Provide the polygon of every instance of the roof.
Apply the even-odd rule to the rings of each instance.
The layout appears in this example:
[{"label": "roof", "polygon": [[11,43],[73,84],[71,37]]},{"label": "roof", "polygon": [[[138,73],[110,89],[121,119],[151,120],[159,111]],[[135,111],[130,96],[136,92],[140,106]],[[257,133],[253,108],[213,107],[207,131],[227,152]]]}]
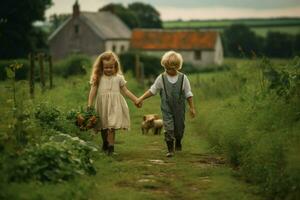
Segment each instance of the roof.
[{"label": "roof", "polygon": [[[130,39],[131,35],[131,30],[115,15],[107,11],[103,11],[99,12],[80,12],[79,19],[83,21],[100,37],[105,40],[108,39]],[[65,22],[50,35],[49,40],[50,40],[58,34],[63,28],[67,24],[72,20],[72,16],[65,21]]]},{"label": "roof", "polygon": [[130,39],[131,35],[131,30],[115,15],[107,11],[102,11],[100,12],[81,12],[80,14],[80,18],[84,20],[101,38],[106,39],[121,39],[119,38],[126,39]]},{"label": "roof", "polygon": [[213,31],[209,31],[185,30],[172,30],[154,29],[150,30],[142,29],[135,29],[132,33],[131,44],[131,48],[135,49],[152,50],[164,50],[168,49],[179,50],[184,50],[203,49],[214,50],[218,35],[218,32]]}]

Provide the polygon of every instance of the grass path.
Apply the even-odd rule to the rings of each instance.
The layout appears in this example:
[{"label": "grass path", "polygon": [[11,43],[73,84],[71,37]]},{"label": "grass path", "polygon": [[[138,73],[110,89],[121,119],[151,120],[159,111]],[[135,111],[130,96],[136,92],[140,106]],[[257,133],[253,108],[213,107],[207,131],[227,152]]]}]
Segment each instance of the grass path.
[{"label": "grass path", "polygon": [[253,194],[254,189],[232,176],[233,172],[227,165],[224,159],[220,156],[211,154],[208,150],[206,140],[196,134],[187,134],[183,143],[183,151],[176,153],[175,157],[171,158],[165,157],[166,148],[163,142],[163,135],[140,135],[120,134],[117,141],[116,148],[118,154],[110,158],[101,159],[97,164],[99,171],[95,178],[99,180],[96,185],[91,194],[90,199],[97,199],[101,194],[101,199],[185,199],[183,200],[193,199],[260,199]]},{"label": "grass path", "polygon": [[[59,199],[74,200],[79,199],[100,200],[120,200],[161,199],[166,200],[171,199],[196,200],[194,199],[213,200],[218,199],[227,200],[241,200],[246,199],[257,200],[262,198],[255,194],[256,188],[247,184],[238,177],[236,172],[231,169],[220,155],[216,155],[211,152],[207,141],[203,133],[206,129],[199,125],[200,114],[193,120],[187,117],[185,134],[183,142],[183,152],[177,152],[173,158],[169,158],[165,157],[166,149],[163,133],[159,135],[147,134],[149,135],[142,135],[140,129],[140,123],[143,115],[151,113],[160,113],[159,102],[159,97],[156,96],[147,100],[142,109],[138,110],[129,102],[132,128],[128,133],[118,133],[115,148],[117,155],[110,157],[98,152],[94,163],[97,169],[97,174],[94,176],[80,176],[73,180],[54,184],[50,183],[42,184],[38,182],[20,183],[12,183],[6,186],[6,191],[8,199],[14,199],[31,200],[35,199],[52,200]],[[70,90],[64,91],[65,97],[72,99],[75,95],[77,100],[59,104],[63,108],[67,106],[71,108],[79,104],[84,104],[86,100],[77,88],[78,94]],[[58,89],[56,91],[52,91],[45,98],[50,101],[58,101],[55,94],[64,92]],[[96,144],[100,144],[100,135],[95,135],[92,139]],[[202,113],[199,109],[197,113]],[[79,96],[83,98],[78,100]]]}]

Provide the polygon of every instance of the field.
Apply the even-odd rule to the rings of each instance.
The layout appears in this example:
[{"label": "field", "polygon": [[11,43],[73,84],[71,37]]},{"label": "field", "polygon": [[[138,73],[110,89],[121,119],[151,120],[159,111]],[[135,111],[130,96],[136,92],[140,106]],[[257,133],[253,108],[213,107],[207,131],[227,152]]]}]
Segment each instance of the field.
[{"label": "field", "polygon": [[[160,113],[158,96],[151,98],[144,103],[143,108],[138,109],[127,99],[131,116],[131,130],[127,132],[118,132],[116,142],[116,155],[109,157],[99,150],[92,155],[93,164],[97,172],[95,175],[79,175],[67,181],[51,182],[41,182],[34,180],[8,182],[4,179],[0,185],[2,199],[129,199],[237,199],[265,199],[265,195],[274,199],[285,197],[296,199],[298,194],[297,171],[299,167],[296,157],[291,157],[291,162],[288,169],[282,169],[285,177],[277,179],[272,175],[278,171],[275,159],[279,159],[278,155],[283,153],[275,134],[271,144],[263,143],[266,151],[251,145],[244,147],[250,137],[254,137],[257,142],[268,142],[269,137],[261,139],[258,131],[263,128],[264,133],[274,134],[270,131],[275,127],[280,131],[287,130],[286,134],[291,136],[292,141],[286,137],[282,140],[297,148],[299,133],[296,131],[300,121],[294,121],[275,108],[276,113],[285,117],[285,122],[273,115],[268,108],[261,110],[261,114],[253,114],[255,106],[252,102],[252,93],[260,82],[260,71],[253,68],[263,61],[240,60],[229,59],[225,62],[232,67],[232,70],[189,75],[191,81],[197,113],[196,118],[192,119],[187,115],[186,119],[186,131],[183,143],[183,151],[176,154],[174,158],[165,158],[166,148],[163,139],[163,135],[141,135],[140,125],[143,115],[150,113]],[[89,87],[88,82],[89,76],[72,76],[67,79],[56,77],[54,81],[55,88],[42,93],[38,88],[34,101],[28,98],[28,89],[26,81],[17,83],[17,99],[30,114],[31,125],[27,130],[31,143],[42,143],[46,141],[53,127],[42,127],[39,121],[32,116],[37,105],[46,102],[63,113],[86,106]],[[8,90],[9,80],[0,83],[1,120],[1,139],[3,148],[7,151],[12,151],[13,147],[8,144],[14,139],[9,125],[14,123],[11,109],[12,93]],[[61,128],[67,134],[78,137],[88,142],[93,146],[100,148],[100,135],[95,135],[92,131],[84,132],[78,131],[70,122],[64,121],[55,125]],[[128,81],[128,88],[139,97],[146,89],[138,85],[130,72],[124,75]],[[265,174],[257,175],[261,172],[261,162],[267,155],[270,165],[266,165]],[[1,178],[6,177],[4,169],[9,167],[3,160],[8,159],[1,155]],[[251,116],[268,117],[266,120],[254,121],[246,119],[249,113],[245,111],[250,111]],[[287,65],[290,61],[277,59],[276,64],[279,68]],[[299,108],[289,110],[285,102],[285,114],[298,112]],[[243,157],[242,153],[256,153],[262,157],[258,158],[248,155]],[[295,190],[280,186],[294,184]],[[264,105],[263,99],[259,102],[255,102],[258,107]],[[268,180],[258,180],[250,177],[264,177]],[[270,121],[280,122],[284,124],[273,124],[269,127]],[[281,106],[280,101],[274,101],[274,105]],[[254,151],[247,151],[248,147],[253,147]],[[274,192],[274,182],[278,185]],[[275,156],[272,150],[273,146],[276,151]],[[287,155],[294,155],[291,150]],[[245,164],[241,161],[248,159]]]},{"label": "field", "polygon": [[297,18],[293,19],[251,19],[229,20],[206,20],[200,21],[196,20],[192,21],[166,21],[163,23],[163,27],[169,29],[179,28],[186,29],[196,29],[213,30],[217,30],[221,31],[225,28],[233,24],[243,24],[247,25],[254,31],[259,35],[266,36],[268,31],[275,31],[292,34],[296,34],[300,32],[300,20]]}]

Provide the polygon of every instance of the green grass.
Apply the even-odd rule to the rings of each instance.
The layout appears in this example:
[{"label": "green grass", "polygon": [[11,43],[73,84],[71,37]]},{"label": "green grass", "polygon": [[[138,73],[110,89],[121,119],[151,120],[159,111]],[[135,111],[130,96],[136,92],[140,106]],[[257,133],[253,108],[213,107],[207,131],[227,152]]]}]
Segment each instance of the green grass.
[{"label": "green grass", "polygon": [[201,27],[213,28],[231,26],[229,25],[240,23],[253,27],[263,26],[267,27],[274,26],[299,26],[300,24],[300,20],[299,18],[291,19],[285,18],[287,19],[246,19],[218,20],[200,20],[180,21],[166,21],[163,23],[163,27],[166,28],[176,28],[185,27],[183,28],[190,27],[192,28]]},{"label": "green grass", "polygon": [[[38,182],[18,183],[7,183],[0,185],[2,194],[7,199],[52,199],[126,199],[130,200],[139,199],[219,199],[261,199],[256,193],[256,187],[246,184],[229,165],[222,155],[214,154],[206,138],[206,127],[202,126],[203,116],[219,103],[212,101],[204,101],[203,93],[194,87],[195,102],[198,114],[196,119],[186,118],[186,131],[183,143],[183,151],[178,153],[172,158],[165,158],[166,148],[164,142],[163,135],[141,135],[140,125],[143,115],[150,113],[160,113],[159,100],[158,96],[153,97],[145,102],[142,109],[138,109],[127,99],[130,110],[132,129],[127,132],[123,131],[117,133],[115,150],[117,154],[112,157],[108,157],[101,152],[95,157],[94,162],[98,173],[94,176],[80,176],[73,180],[56,184],[50,183],[42,184]],[[67,79],[56,78],[54,82],[55,88],[42,94],[37,85],[35,101],[27,101],[28,105],[33,106],[37,103],[47,101],[64,111],[86,105],[89,88],[88,83],[88,76],[78,76]],[[1,124],[8,124],[10,115],[7,114],[10,104],[6,102],[9,94],[5,87],[9,82],[0,83],[1,99],[1,114],[9,118],[1,119]],[[125,74],[129,88],[137,95],[141,95],[146,90],[138,86],[130,74]],[[100,134],[89,137],[93,143],[100,145]],[[197,76],[191,76],[192,87],[196,84]],[[18,86],[26,92],[27,88],[26,83]],[[204,74],[200,77],[212,78],[212,74]],[[18,100],[26,100],[26,94]],[[93,134],[91,132],[81,134]]]},{"label": "green grass", "polygon": [[268,32],[272,31],[273,32],[279,32],[286,33],[294,35],[300,33],[300,19],[273,19],[275,20],[269,19],[261,20],[257,19],[257,20],[246,19],[244,20],[207,20],[199,21],[201,20],[189,21],[165,21],[162,26],[167,29],[181,28],[194,29],[213,30],[222,32],[225,28],[233,24],[239,23],[247,25],[257,34],[264,37],[266,36]]}]

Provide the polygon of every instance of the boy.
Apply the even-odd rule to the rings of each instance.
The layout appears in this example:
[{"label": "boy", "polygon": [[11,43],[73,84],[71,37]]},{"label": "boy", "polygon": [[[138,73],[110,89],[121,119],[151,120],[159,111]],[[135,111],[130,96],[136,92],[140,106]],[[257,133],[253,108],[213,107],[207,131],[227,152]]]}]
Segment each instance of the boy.
[{"label": "boy", "polygon": [[185,99],[187,99],[189,105],[190,113],[193,118],[195,117],[195,110],[192,98],[193,96],[188,78],[188,77],[179,71],[182,67],[183,60],[181,55],[173,51],[168,51],[162,56],[161,64],[164,68],[165,72],[159,75],[156,79],[154,83],[149,90],[144,93],[138,100],[135,104],[140,105],[146,99],[160,92],[161,102],[161,109],[163,117],[165,133],[165,139],[167,146],[168,150],[167,157],[172,157],[174,154],[174,139],[175,141],[175,150],[180,151],[182,148],[181,141],[183,137],[185,125],[184,123],[185,119]]}]

